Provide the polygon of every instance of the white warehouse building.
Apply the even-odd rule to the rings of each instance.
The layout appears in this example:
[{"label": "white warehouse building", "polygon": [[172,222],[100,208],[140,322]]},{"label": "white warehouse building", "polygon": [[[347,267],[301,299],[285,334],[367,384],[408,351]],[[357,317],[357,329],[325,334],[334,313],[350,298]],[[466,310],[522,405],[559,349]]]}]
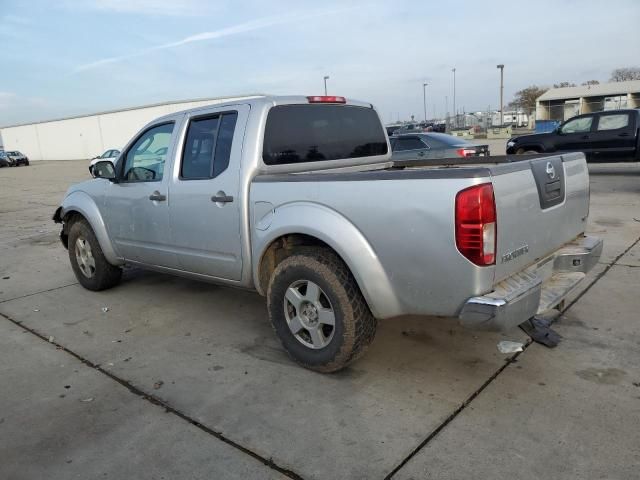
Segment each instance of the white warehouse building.
[{"label": "white warehouse building", "polygon": [[122,149],[125,145],[145,124],[161,116],[183,110],[256,96],[254,95],[246,96],[206,98],[171,102],[143,106],[40,122],[0,127],[0,143],[6,151],[19,150],[31,160],[85,160],[99,155],[109,149]]}]

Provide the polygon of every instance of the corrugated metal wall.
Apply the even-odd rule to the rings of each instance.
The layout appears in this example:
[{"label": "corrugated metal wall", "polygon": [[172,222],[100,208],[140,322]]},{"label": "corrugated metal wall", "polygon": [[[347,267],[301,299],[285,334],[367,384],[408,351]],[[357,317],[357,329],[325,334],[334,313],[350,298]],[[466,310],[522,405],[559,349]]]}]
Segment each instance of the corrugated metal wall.
[{"label": "corrugated metal wall", "polygon": [[53,121],[1,128],[0,132],[5,150],[18,150],[33,160],[84,160],[95,157],[108,149],[122,149],[129,140],[146,124],[154,119],[167,114],[195,107],[231,101],[247,97],[225,97],[164,104]]}]

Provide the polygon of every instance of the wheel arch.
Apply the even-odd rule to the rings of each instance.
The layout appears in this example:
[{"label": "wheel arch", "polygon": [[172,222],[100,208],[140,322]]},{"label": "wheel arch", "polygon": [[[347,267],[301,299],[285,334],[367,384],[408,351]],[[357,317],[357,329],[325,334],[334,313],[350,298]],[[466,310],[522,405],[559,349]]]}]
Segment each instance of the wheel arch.
[{"label": "wheel arch", "polygon": [[269,227],[264,230],[254,230],[253,255],[254,260],[253,277],[255,287],[261,295],[265,295],[271,274],[281,261],[294,253],[299,246],[320,246],[330,249],[344,262],[356,281],[371,311],[376,318],[386,318],[402,314],[401,308],[391,282],[375,251],[362,233],[349,221],[336,211],[321,205],[299,202],[274,209]]},{"label": "wheel arch", "polygon": [[64,200],[58,217],[63,221],[64,226],[62,235],[68,235],[68,230],[75,220],[79,218],[86,220],[88,222],[96,236],[105,257],[113,265],[120,265],[124,263],[123,259],[118,256],[114,248],[108,235],[105,223],[95,202],[90,196],[85,193],[80,191],[76,191],[67,196]]}]

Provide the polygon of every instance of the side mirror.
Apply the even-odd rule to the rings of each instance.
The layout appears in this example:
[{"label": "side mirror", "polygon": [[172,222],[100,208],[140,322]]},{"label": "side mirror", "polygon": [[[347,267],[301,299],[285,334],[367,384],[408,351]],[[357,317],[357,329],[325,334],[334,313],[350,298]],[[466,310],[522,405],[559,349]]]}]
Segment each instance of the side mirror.
[{"label": "side mirror", "polygon": [[111,161],[99,161],[93,166],[92,171],[94,178],[102,178],[107,179],[114,182],[116,181],[116,173],[114,165]]}]

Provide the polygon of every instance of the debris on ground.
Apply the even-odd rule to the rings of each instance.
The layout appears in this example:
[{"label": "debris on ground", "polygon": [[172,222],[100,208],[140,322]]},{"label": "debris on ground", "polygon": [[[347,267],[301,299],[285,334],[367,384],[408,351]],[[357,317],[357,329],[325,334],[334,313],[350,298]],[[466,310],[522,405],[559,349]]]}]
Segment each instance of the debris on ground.
[{"label": "debris on ground", "polygon": [[55,339],[54,336],[49,336],[48,339],[49,342],[52,343],[53,343]]},{"label": "debris on ground", "polygon": [[501,341],[497,343],[497,347],[500,353],[506,354],[513,353],[522,352],[524,344],[520,342],[506,341]]},{"label": "debris on ground", "polygon": [[91,402],[95,399],[92,397],[87,397],[89,398],[81,399],[81,402],[85,402],[86,403]]},{"label": "debris on ground", "polygon": [[560,334],[559,334],[551,328],[552,320],[550,319],[538,316],[534,316],[532,319],[528,320],[520,325],[521,329],[530,336],[532,340],[548,347],[553,348],[557,346],[562,338]]},{"label": "debris on ground", "polygon": [[154,383],[153,388],[157,390],[157,389],[161,388],[164,383],[162,380],[161,380]]},{"label": "debris on ground", "polygon": [[38,312],[41,311],[37,308],[34,308],[33,310],[34,312]]},{"label": "debris on ground", "polygon": [[107,313],[109,311],[109,307],[102,307],[102,309],[101,309],[103,313]]}]

